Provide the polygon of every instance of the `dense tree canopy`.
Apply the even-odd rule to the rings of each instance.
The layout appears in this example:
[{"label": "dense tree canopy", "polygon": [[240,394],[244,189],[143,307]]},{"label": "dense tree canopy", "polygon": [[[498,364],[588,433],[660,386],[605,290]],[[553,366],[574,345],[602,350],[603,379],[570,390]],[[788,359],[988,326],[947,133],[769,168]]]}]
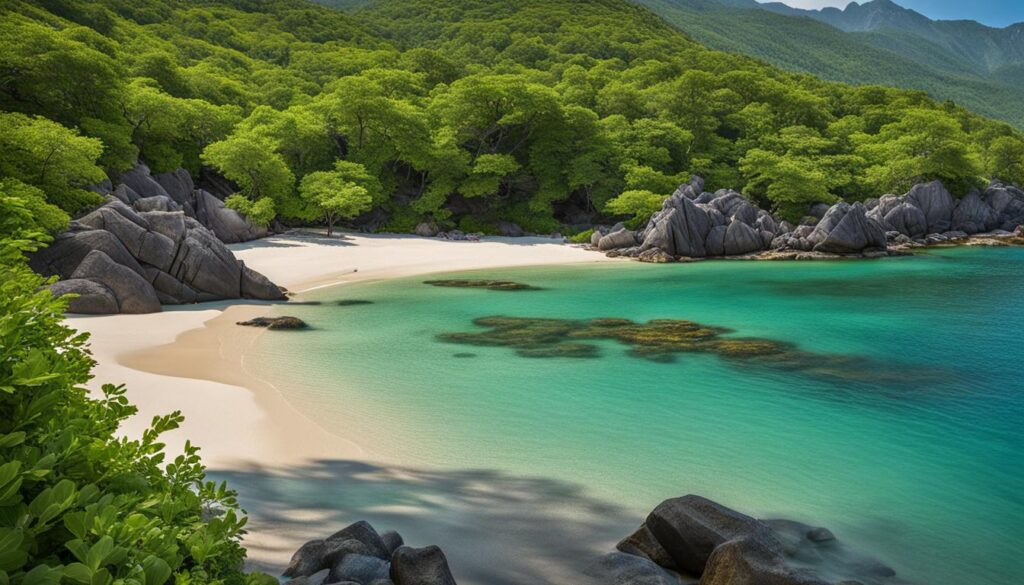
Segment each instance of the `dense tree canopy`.
[{"label": "dense tree canopy", "polygon": [[[238,185],[231,204],[262,224],[276,217],[309,222],[312,191],[342,161],[360,165],[379,185],[364,223],[381,229],[408,230],[424,219],[490,231],[502,220],[539,232],[583,224],[611,215],[644,214],[692,173],[706,177],[709,188],[733,187],[788,216],[800,216],[809,204],[902,190],[918,180],[943,179],[960,193],[988,179],[1021,181],[1024,177],[1024,137],[1011,127],[975,115],[951,103],[936,103],[923,92],[850,86],[785,72],[749,58],[705,49],[651,14],[647,9],[618,0],[379,0],[351,15],[298,0],[51,0],[41,5],[20,0],[5,4],[2,20],[0,107],[5,125],[19,128],[4,150],[3,173],[44,190],[49,200],[70,212],[91,201],[80,189],[100,175],[122,171],[139,156],[157,172],[182,166],[197,174],[201,166],[210,166]],[[54,162],[45,158],[47,136],[60,136],[67,147]]]}]

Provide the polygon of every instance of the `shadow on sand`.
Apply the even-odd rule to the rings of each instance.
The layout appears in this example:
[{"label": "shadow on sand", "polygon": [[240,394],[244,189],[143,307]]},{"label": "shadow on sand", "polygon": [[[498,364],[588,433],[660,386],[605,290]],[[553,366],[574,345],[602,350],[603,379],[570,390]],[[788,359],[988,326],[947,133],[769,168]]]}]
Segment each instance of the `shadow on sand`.
[{"label": "shadow on sand", "polygon": [[402,467],[384,467],[350,460],[320,460],[299,467],[271,468],[255,465],[209,472],[211,479],[225,480],[238,491],[242,506],[250,512],[250,528],[260,536],[247,543],[254,567],[280,574],[292,553],[302,542],[326,536],[356,520],[367,519],[379,530],[397,529],[411,546],[441,545],[460,585],[571,584],[581,568],[606,551],[642,521],[642,515],[596,499],[585,493],[580,485],[550,479],[517,477],[493,470],[431,470]]}]

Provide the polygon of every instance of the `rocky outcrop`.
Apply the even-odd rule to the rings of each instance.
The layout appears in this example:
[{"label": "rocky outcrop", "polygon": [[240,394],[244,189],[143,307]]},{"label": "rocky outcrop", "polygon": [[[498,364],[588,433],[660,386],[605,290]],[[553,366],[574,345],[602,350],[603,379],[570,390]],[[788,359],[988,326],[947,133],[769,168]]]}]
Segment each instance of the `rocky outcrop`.
[{"label": "rocky outcrop", "polygon": [[832,258],[852,256],[874,258],[900,252],[899,247],[956,242],[974,234],[1011,232],[1024,223],[1024,191],[994,182],[981,193],[974,191],[957,201],[939,181],[917,185],[904,195],[887,195],[861,203],[815,204],[797,227],[781,221],[734,191],[700,192],[704,182],[695,176],[691,182],[681,185],[652,216],[645,227],[633,233],[619,225],[612,229],[595,228],[590,245],[612,256],[624,256],[646,261],[670,261],[678,259],[741,256],[769,252],[758,257],[781,258]]},{"label": "rocky outcrop", "polygon": [[602,251],[607,251],[609,250],[634,246],[636,243],[635,235],[632,231],[623,227],[602,237],[597,241],[597,248]]},{"label": "rocky outcrop", "polygon": [[186,217],[194,219],[211,230],[218,239],[225,243],[235,243],[248,241],[266,236],[268,232],[266,228],[254,226],[236,211],[226,207],[223,200],[203,189],[196,188],[189,172],[184,169],[178,169],[172,172],[154,175],[146,165],[140,163],[121,176],[115,186],[104,185],[98,186],[97,191],[117,199],[138,212],[159,211],[182,211]]},{"label": "rocky outcrop", "polygon": [[849,205],[843,201],[831,207],[807,238],[814,251],[841,254],[851,254],[860,253],[866,250],[884,250],[887,246],[885,232],[879,224],[867,217],[864,205],[860,203]]},{"label": "rocky outcrop", "polygon": [[[159,312],[161,304],[180,304],[227,299],[246,298],[265,300],[284,300],[284,292],[263,276],[239,262],[213,232],[182,211],[152,211],[138,212],[121,199],[111,198],[107,203],[71,224],[69,229],[56,237],[53,244],[30,257],[30,265],[39,273],[58,276],[64,280],[53,286],[52,291],[59,295],[71,293],[82,295],[71,301],[69,310],[88,314]],[[131,189],[154,188],[142,174],[133,174]]]},{"label": "rocky outcrop", "polygon": [[876,221],[866,218],[864,206],[851,206],[841,203],[823,209],[819,204],[811,211],[821,214],[821,220],[810,215],[806,226],[795,227],[759,208],[736,191],[721,190],[714,193],[700,192],[704,182],[697,176],[679,188],[664,203],[662,209],[654,214],[644,228],[634,233],[621,227],[611,231],[595,229],[591,242],[593,246],[612,255],[633,257],[641,260],[662,262],[682,258],[696,258],[742,256],[774,249],[854,255],[887,250],[884,232]]},{"label": "rocky outcrop", "polygon": [[289,582],[296,585],[319,585],[325,583],[357,583],[367,585],[456,585],[443,551],[435,546],[416,548],[405,546],[402,538],[395,530],[379,534],[368,522],[360,521],[346,527],[325,539],[315,540],[305,543],[293,556],[282,576],[292,578]]},{"label": "rocky outcrop", "polygon": [[[594,559],[577,576],[564,580],[575,585],[901,585],[892,569],[875,559],[847,549],[830,530],[788,520],[759,520],[694,494],[664,501],[653,510],[635,532],[618,543],[617,550]],[[295,585],[320,585],[326,583],[357,583],[365,585],[456,585],[443,551],[434,545],[418,549],[402,545],[401,537],[395,532],[379,534],[367,522],[357,522],[325,539],[307,542],[296,552],[284,574]]]},{"label": "rocky outcrop", "polygon": [[[689,495],[661,502],[649,515],[637,531],[618,544],[619,553],[602,557],[585,571],[593,585],[650,585],[689,583],[704,585],[835,585],[853,583],[864,585],[896,585],[895,573],[881,562],[848,550],[826,529],[786,520],[759,520],[699,496]],[[630,556],[640,560],[634,561],[623,558]]]},{"label": "rocky outcrop", "polygon": [[988,186],[983,192],[972,191],[957,201],[939,181],[917,185],[903,196],[886,195],[870,206],[868,217],[879,223],[886,232],[890,243],[906,245],[924,245],[958,240],[971,235],[987,233],[997,230],[1011,231],[1024,223],[1024,193],[1015,187],[994,183]]}]

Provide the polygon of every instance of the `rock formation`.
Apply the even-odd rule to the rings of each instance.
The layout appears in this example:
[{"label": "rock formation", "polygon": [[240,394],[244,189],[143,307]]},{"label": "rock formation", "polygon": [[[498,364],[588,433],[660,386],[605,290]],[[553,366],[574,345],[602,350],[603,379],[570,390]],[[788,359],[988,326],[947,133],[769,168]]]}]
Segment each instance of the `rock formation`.
[{"label": "rock formation", "polygon": [[[121,199],[112,197],[107,203],[71,224],[70,228],[56,237],[53,244],[30,257],[30,265],[41,274],[59,276],[62,280],[51,287],[56,295],[71,293],[80,295],[69,303],[70,312],[99,314],[116,313],[146,313],[160,311],[160,304],[182,304],[226,299],[245,298],[267,300],[284,300],[284,292],[262,275],[248,268],[231,253],[212,231],[181,211],[136,211]],[[137,193],[134,188],[125,186],[122,193]],[[135,204],[155,197],[133,199]]]},{"label": "rock formation", "polygon": [[619,224],[612,228],[595,228],[591,241],[592,246],[613,256],[633,257],[642,261],[661,262],[690,258],[742,256],[771,250],[776,257],[824,257],[849,256],[874,257],[887,255],[891,245],[925,245],[957,240],[976,234],[993,232],[997,235],[1006,235],[1024,222],[1024,191],[994,182],[981,193],[974,191],[957,201],[939,181],[916,185],[905,196],[887,195],[861,203],[816,204],[798,226],[793,226],[758,208],[736,191],[701,192],[703,181],[695,176],[690,182],[679,187],[642,229],[632,232]]},{"label": "rock formation", "polygon": [[[901,585],[893,570],[877,560],[846,549],[829,530],[788,520],[759,520],[699,496],[689,495],[664,501],[651,512],[637,530],[618,543],[617,550],[594,559],[571,584],[576,585]],[[443,552],[437,547],[412,548],[404,545],[397,532],[379,534],[367,522],[357,522],[325,539],[307,542],[294,554],[284,574],[295,585],[359,584],[364,585],[456,585]]]},{"label": "rock formation", "polygon": [[120,177],[117,186],[102,185],[96,188],[97,192],[117,198],[137,211],[181,211],[212,231],[223,243],[235,243],[247,241],[267,236],[267,229],[252,225],[239,213],[225,206],[223,201],[205,190],[196,188],[188,171],[180,168],[174,171],[153,176],[146,165],[140,163]]},{"label": "rock formation", "polygon": [[442,550],[435,546],[416,548],[405,546],[402,537],[396,532],[390,531],[379,534],[369,523],[361,520],[324,539],[307,542],[293,555],[283,576],[291,578],[292,585],[320,585],[336,583],[355,583],[363,585],[456,585]]}]

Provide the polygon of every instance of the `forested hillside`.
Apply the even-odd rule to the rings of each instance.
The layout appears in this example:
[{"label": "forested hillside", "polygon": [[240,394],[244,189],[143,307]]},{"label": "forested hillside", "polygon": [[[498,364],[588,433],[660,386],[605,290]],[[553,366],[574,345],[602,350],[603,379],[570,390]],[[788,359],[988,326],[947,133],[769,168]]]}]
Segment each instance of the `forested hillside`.
[{"label": "forested hillside", "polygon": [[1011,73],[1024,62],[1024,26],[996,30],[973,22],[932,21],[923,16],[890,3],[875,2],[843,11],[835,9],[816,11],[796,9],[780,3],[759,4],[753,0],[635,0],[662,15],[666,20],[709,47],[751,55],[786,69],[806,72],[832,80],[858,84],[878,84],[923,90],[939,100],[952,100],[975,111],[1024,127],[1024,80]]},{"label": "forested hillside", "polygon": [[653,208],[692,172],[706,177],[710,188],[733,187],[791,217],[802,214],[809,203],[906,190],[914,182],[939,178],[960,191],[989,178],[1024,180],[1024,139],[1008,125],[988,121],[954,105],[934,102],[923,93],[876,87],[851,87],[783,71],[746,57],[705,49],[644,8],[618,0],[574,1],[527,0],[514,2],[390,0],[349,14],[297,0],[151,0],[51,1],[5,3],[0,66],[7,72],[0,87],[2,171],[8,186],[74,213],[98,199],[83,187],[128,168],[138,156],[158,173],[182,166],[198,175],[205,166],[235,182],[237,193],[228,202],[260,224],[275,218],[307,222],[359,216],[359,225],[406,232],[425,219],[488,232],[504,221],[542,232],[584,225],[604,214],[625,215]]}]

